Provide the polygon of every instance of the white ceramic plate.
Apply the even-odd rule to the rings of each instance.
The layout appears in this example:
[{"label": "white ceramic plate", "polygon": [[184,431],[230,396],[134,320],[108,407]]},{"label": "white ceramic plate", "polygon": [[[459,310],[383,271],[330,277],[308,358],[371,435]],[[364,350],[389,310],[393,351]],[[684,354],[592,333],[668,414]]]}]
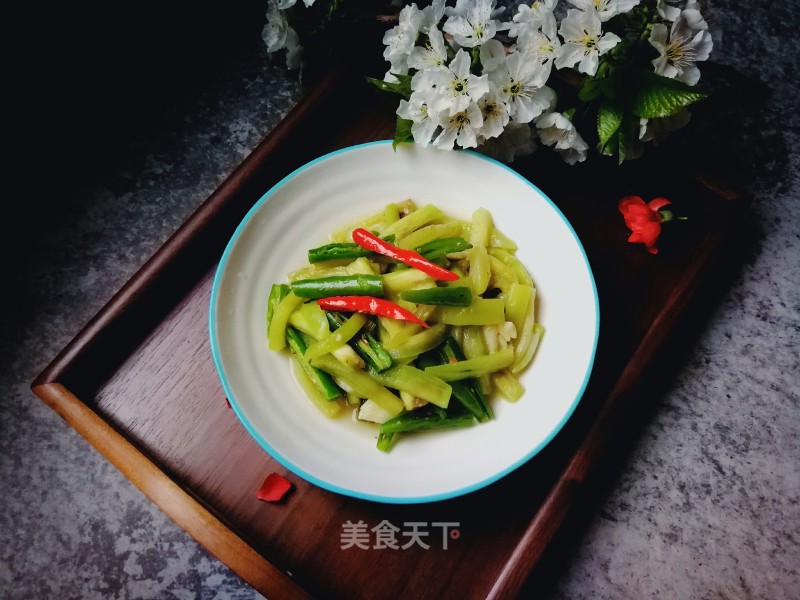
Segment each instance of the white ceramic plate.
[{"label": "white ceramic plate", "polygon": [[[484,487],[528,461],[552,439],[574,411],[590,376],[599,330],[599,312],[595,283],[583,249],[567,219],[540,190],[509,168],[476,152],[439,150],[406,143],[394,151],[389,141],[351,147],[322,157],[293,172],[267,192],[247,214],[224,251],[214,282],[210,307],[210,338],[213,355],[225,392],[244,427],[272,457],[298,476],[329,490],[351,496],[388,503],[413,503],[447,499]],[[516,403],[494,401],[495,420],[466,429],[405,435],[387,455],[375,449],[377,430],[348,416],[331,420],[320,414],[303,394],[292,376],[288,355],[268,351],[265,330],[268,292],[272,284],[286,282],[288,272],[307,263],[307,249],[327,242],[331,231],[379,210],[388,203],[412,197],[419,205],[433,203],[452,216],[468,220],[473,211],[482,206],[490,210],[496,226],[518,244],[517,254],[537,283],[539,321],[547,328],[533,363],[521,378],[527,393]]]}]

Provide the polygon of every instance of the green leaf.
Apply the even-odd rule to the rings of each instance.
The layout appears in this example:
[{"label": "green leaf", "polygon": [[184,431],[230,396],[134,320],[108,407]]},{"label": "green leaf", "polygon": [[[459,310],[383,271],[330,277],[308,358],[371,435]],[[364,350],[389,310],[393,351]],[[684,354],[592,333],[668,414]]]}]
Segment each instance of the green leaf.
[{"label": "green leaf", "polygon": [[413,123],[413,121],[402,118],[398,116],[396,122],[395,134],[392,146],[394,149],[401,143],[411,139],[411,130]]},{"label": "green leaf", "polygon": [[595,99],[601,95],[602,91],[601,85],[599,81],[591,78],[586,80],[579,91],[578,96],[581,101],[588,102]]},{"label": "green leaf", "polygon": [[411,95],[411,75],[396,75],[398,82],[394,83],[371,77],[367,77],[366,79],[380,90],[401,95],[404,99],[409,99]]},{"label": "green leaf", "polygon": [[623,110],[620,103],[609,100],[603,100],[598,111],[597,122],[597,127],[599,142],[599,147],[601,154],[606,149],[608,144],[619,130],[623,120]]},{"label": "green leaf", "polygon": [[669,116],[675,114],[685,107],[706,97],[703,93],[699,92],[693,87],[679,81],[661,76],[649,71],[642,70],[637,73],[637,85],[632,100],[632,110],[635,115],[646,118],[655,118]]}]

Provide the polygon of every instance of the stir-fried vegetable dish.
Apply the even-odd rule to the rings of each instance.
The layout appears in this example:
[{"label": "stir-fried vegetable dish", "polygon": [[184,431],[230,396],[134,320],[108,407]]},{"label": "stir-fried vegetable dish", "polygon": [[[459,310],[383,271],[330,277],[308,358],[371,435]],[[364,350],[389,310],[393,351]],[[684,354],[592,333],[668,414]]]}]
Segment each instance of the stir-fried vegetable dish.
[{"label": "stir-fried vegetable dish", "polygon": [[525,391],[518,377],[531,363],[545,328],[536,321],[536,288],[529,273],[516,256],[517,245],[495,227],[491,214],[481,207],[466,221],[452,218],[432,204],[418,207],[412,200],[388,204],[383,211],[332,233],[329,243],[308,250],[308,265],[291,272],[285,283],[275,283],[268,294],[267,339],[270,350],[289,353],[299,382],[310,400],[329,418],[351,408],[359,420],[377,425],[377,448],[387,453],[403,435],[421,431],[469,427],[494,419],[492,401],[496,396],[512,402],[520,399]]}]

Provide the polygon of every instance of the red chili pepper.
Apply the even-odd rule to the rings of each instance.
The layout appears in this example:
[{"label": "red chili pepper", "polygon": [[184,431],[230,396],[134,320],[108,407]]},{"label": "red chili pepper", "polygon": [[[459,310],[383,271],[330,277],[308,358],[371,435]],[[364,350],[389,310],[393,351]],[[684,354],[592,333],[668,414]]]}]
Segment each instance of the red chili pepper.
[{"label": "red chili pepper", "polygon": [[365,229],[357,228],[352,233],[352,237],[355,243],[364,248],[402,262],[423,272],[438,280],[455,281],[459,279],[458,275],[429,261],[419,254],[413,251],[399,248],[374,235]]},{"label": "red chili pepper", "polygon": [[426,328],[430,326],[410,311],[390,301],[370,296],[335,296],[317,299],[318,306],[325,310],[356,312],[380,316],[411,322]]}]

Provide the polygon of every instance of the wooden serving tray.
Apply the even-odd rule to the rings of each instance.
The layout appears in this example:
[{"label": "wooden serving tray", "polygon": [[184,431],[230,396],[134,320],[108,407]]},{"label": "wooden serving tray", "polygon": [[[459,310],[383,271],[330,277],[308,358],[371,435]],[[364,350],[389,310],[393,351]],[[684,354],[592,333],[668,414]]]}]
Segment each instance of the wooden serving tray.
[{"label": "wooden serving tray", "polygon": [[[251,585],[269,598],[511,598],[517,595],[592,485],[615,441],[637,434],[636,417],[652,400],[648,393],[654,360],[676,355],[675,331],[704,293],[704,284],[728,256],[724,250],[743,214],[737,195],[694,175],[660,167],[658,157],[616,167],[606,160],[569,167],[545,150],[513,167],[551,197],[569,219],[583,243],[596,278],[601,307],[601,335],[592,377],[579,407],[559,435],[536,458],[489,487],[452,500],[408,506],[373,503],[327,492],[287,472],[250,438],[226,402],[210,354],[207,329],[210,288],[216,264],[237,223],[265,191],[293,169],[331,150],[393,136],[394,104],[365,85],[336,72],[328,77],[276,128],[33,382],[33,390],[112,462],[162,510]],[[690,218],[666,227],[657,257],[626,241],[628,232],[615,205],[628,194],[673,199],[676,211]],[[378,548],[372,531],[367,548],[347,547],[347,522],[374,528],[391,523],[401,544],[414,526],[428,536],[406,549]],[[282,503],[258,502],[256,492],[266,475],[274,470],[287,476],[296,488]],[[456,523],[446,529],[434,523]]]}]

